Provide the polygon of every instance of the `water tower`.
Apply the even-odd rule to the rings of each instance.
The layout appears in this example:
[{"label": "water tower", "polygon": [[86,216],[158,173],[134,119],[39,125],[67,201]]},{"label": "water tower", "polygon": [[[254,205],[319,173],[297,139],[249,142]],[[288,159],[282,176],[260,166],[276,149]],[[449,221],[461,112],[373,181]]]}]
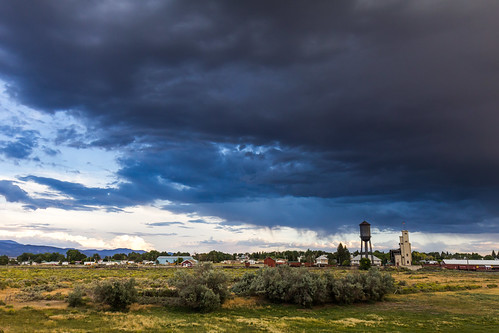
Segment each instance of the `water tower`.
[{"label": "water tower", "polygon": [[[369,258],[369,252],[371,256],[370,261],[371,259],[371,264],[374,265],[374,258],[372,253],[371,234],[370,229],[370,225],[368,222],[364,221],[359,225],[360,227],[361,249],[360,254],[361,260],[365,255],[365,258]],[[368,247],[368,242],[369,244],[369,250]]]}]

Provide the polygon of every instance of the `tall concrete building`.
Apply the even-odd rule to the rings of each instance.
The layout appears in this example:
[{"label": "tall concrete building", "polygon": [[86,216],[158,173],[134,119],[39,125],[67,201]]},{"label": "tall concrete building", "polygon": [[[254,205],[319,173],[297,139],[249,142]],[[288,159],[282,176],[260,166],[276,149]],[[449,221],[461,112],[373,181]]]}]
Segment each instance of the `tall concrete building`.
[{"label": "tall concrete building", "polygon": [[407,230],[402,230],[402,236],[399,236],[399,249],[394,250],[390,250],[391,259],[395,266],[412,266],[412,255],[411,244],[409,241],[409,235]]},{"label": "tall concrete building", "polygon": [[400,241],[399,246],[400,246],[401,254],[401,265],[404,266],[408,266],[412,265],[412,255],[411,244],[409,241],[409,237],[407,229],[402,231],[402,236],[399,237]]}]

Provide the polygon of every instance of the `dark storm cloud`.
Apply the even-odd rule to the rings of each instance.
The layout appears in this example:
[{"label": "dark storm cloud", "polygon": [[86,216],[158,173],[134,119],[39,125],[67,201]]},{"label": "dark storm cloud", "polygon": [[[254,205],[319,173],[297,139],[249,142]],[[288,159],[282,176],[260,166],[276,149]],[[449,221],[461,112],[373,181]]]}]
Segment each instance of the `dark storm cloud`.
[{"label": "dark storm cloud", "polygon": [[[8,84],[9,93],[22,103],[50,112],[61,109],[78,117],[88,125],[88,134],[71,127],[58,133],[56,142],[78,148],[95,147],[123,150],[119,175],[125,182],[116,188],[94,189],[53,179],[28,178],[72,196],[80,206],[99,205],[119,208],[162,200],[172,201],[171,209],[208,213],[235,221],[273,225],[298,225],[296,216],[307,218],[307,224],[328,229],[332,216],[338,221],[372,215],[386,227],[408,217],[419,222],[417,228],[424,229],[448,223],[481,223],[498,215],[499,151],[497,144],[499,65],[498,23],[496,16],[499,5],[496,1],[392,1],[236,2],[232,1],[114,2],[43,1],[32,3],[17,1],[4,4],[0,10],[0,75]],[[34,142],[18,139],[3,147],[3,155],[26,159]],[[297,200],[318,209],[306,214],[298,207],[290,205]],[[276,212],[271,205],[280,199],[283,210]]]}]

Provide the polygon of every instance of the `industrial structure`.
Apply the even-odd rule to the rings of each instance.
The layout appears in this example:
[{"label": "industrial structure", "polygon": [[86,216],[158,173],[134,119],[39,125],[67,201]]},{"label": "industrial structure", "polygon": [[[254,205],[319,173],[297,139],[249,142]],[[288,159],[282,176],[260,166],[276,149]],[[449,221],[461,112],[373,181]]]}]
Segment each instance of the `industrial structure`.
[{"label": "industrial structure", "polygon": [[399,248],[394,250],[390,250],[390,256],[391,260],[395,266],[412,266],[412,255],[411,244],[409,241],[409,234],[407,230],[402,230],[402,236],[399,236]]},{"label": "industrial structure", "polygon": [[[372,251],[371,236],[370,229],[370,225],[368,222],[364,221],[359,225],[360,227],[361,249],[360,254],[361,259],[364,257],[369,259],[370,259],[371,263],[374,263],[374,257]],[[368,243],[369,245],[369,250],[368,247]],[[369,258],[369,254],[370,254],[370,258]]]}]

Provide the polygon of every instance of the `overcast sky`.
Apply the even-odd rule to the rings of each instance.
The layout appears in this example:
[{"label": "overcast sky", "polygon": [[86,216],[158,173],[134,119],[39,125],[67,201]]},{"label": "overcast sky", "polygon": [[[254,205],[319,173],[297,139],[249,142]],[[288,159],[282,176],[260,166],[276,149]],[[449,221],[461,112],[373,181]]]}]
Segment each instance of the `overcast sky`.
[{"label": "overcast sky", "polygon": [[499,28],[498,1],[35,1],[4,1],[0,7],[0,237],[25,243],[92,248],[128,247],[139,249],[242,252],[259,250],[310,249],[334,250],[341,241],[354,250],[359,248],[358,224],[366,219],[373,225],[373,247],[382,250],[397,248],[400,229],[408,229],[414,249],[489,252],[499,249]]}]

